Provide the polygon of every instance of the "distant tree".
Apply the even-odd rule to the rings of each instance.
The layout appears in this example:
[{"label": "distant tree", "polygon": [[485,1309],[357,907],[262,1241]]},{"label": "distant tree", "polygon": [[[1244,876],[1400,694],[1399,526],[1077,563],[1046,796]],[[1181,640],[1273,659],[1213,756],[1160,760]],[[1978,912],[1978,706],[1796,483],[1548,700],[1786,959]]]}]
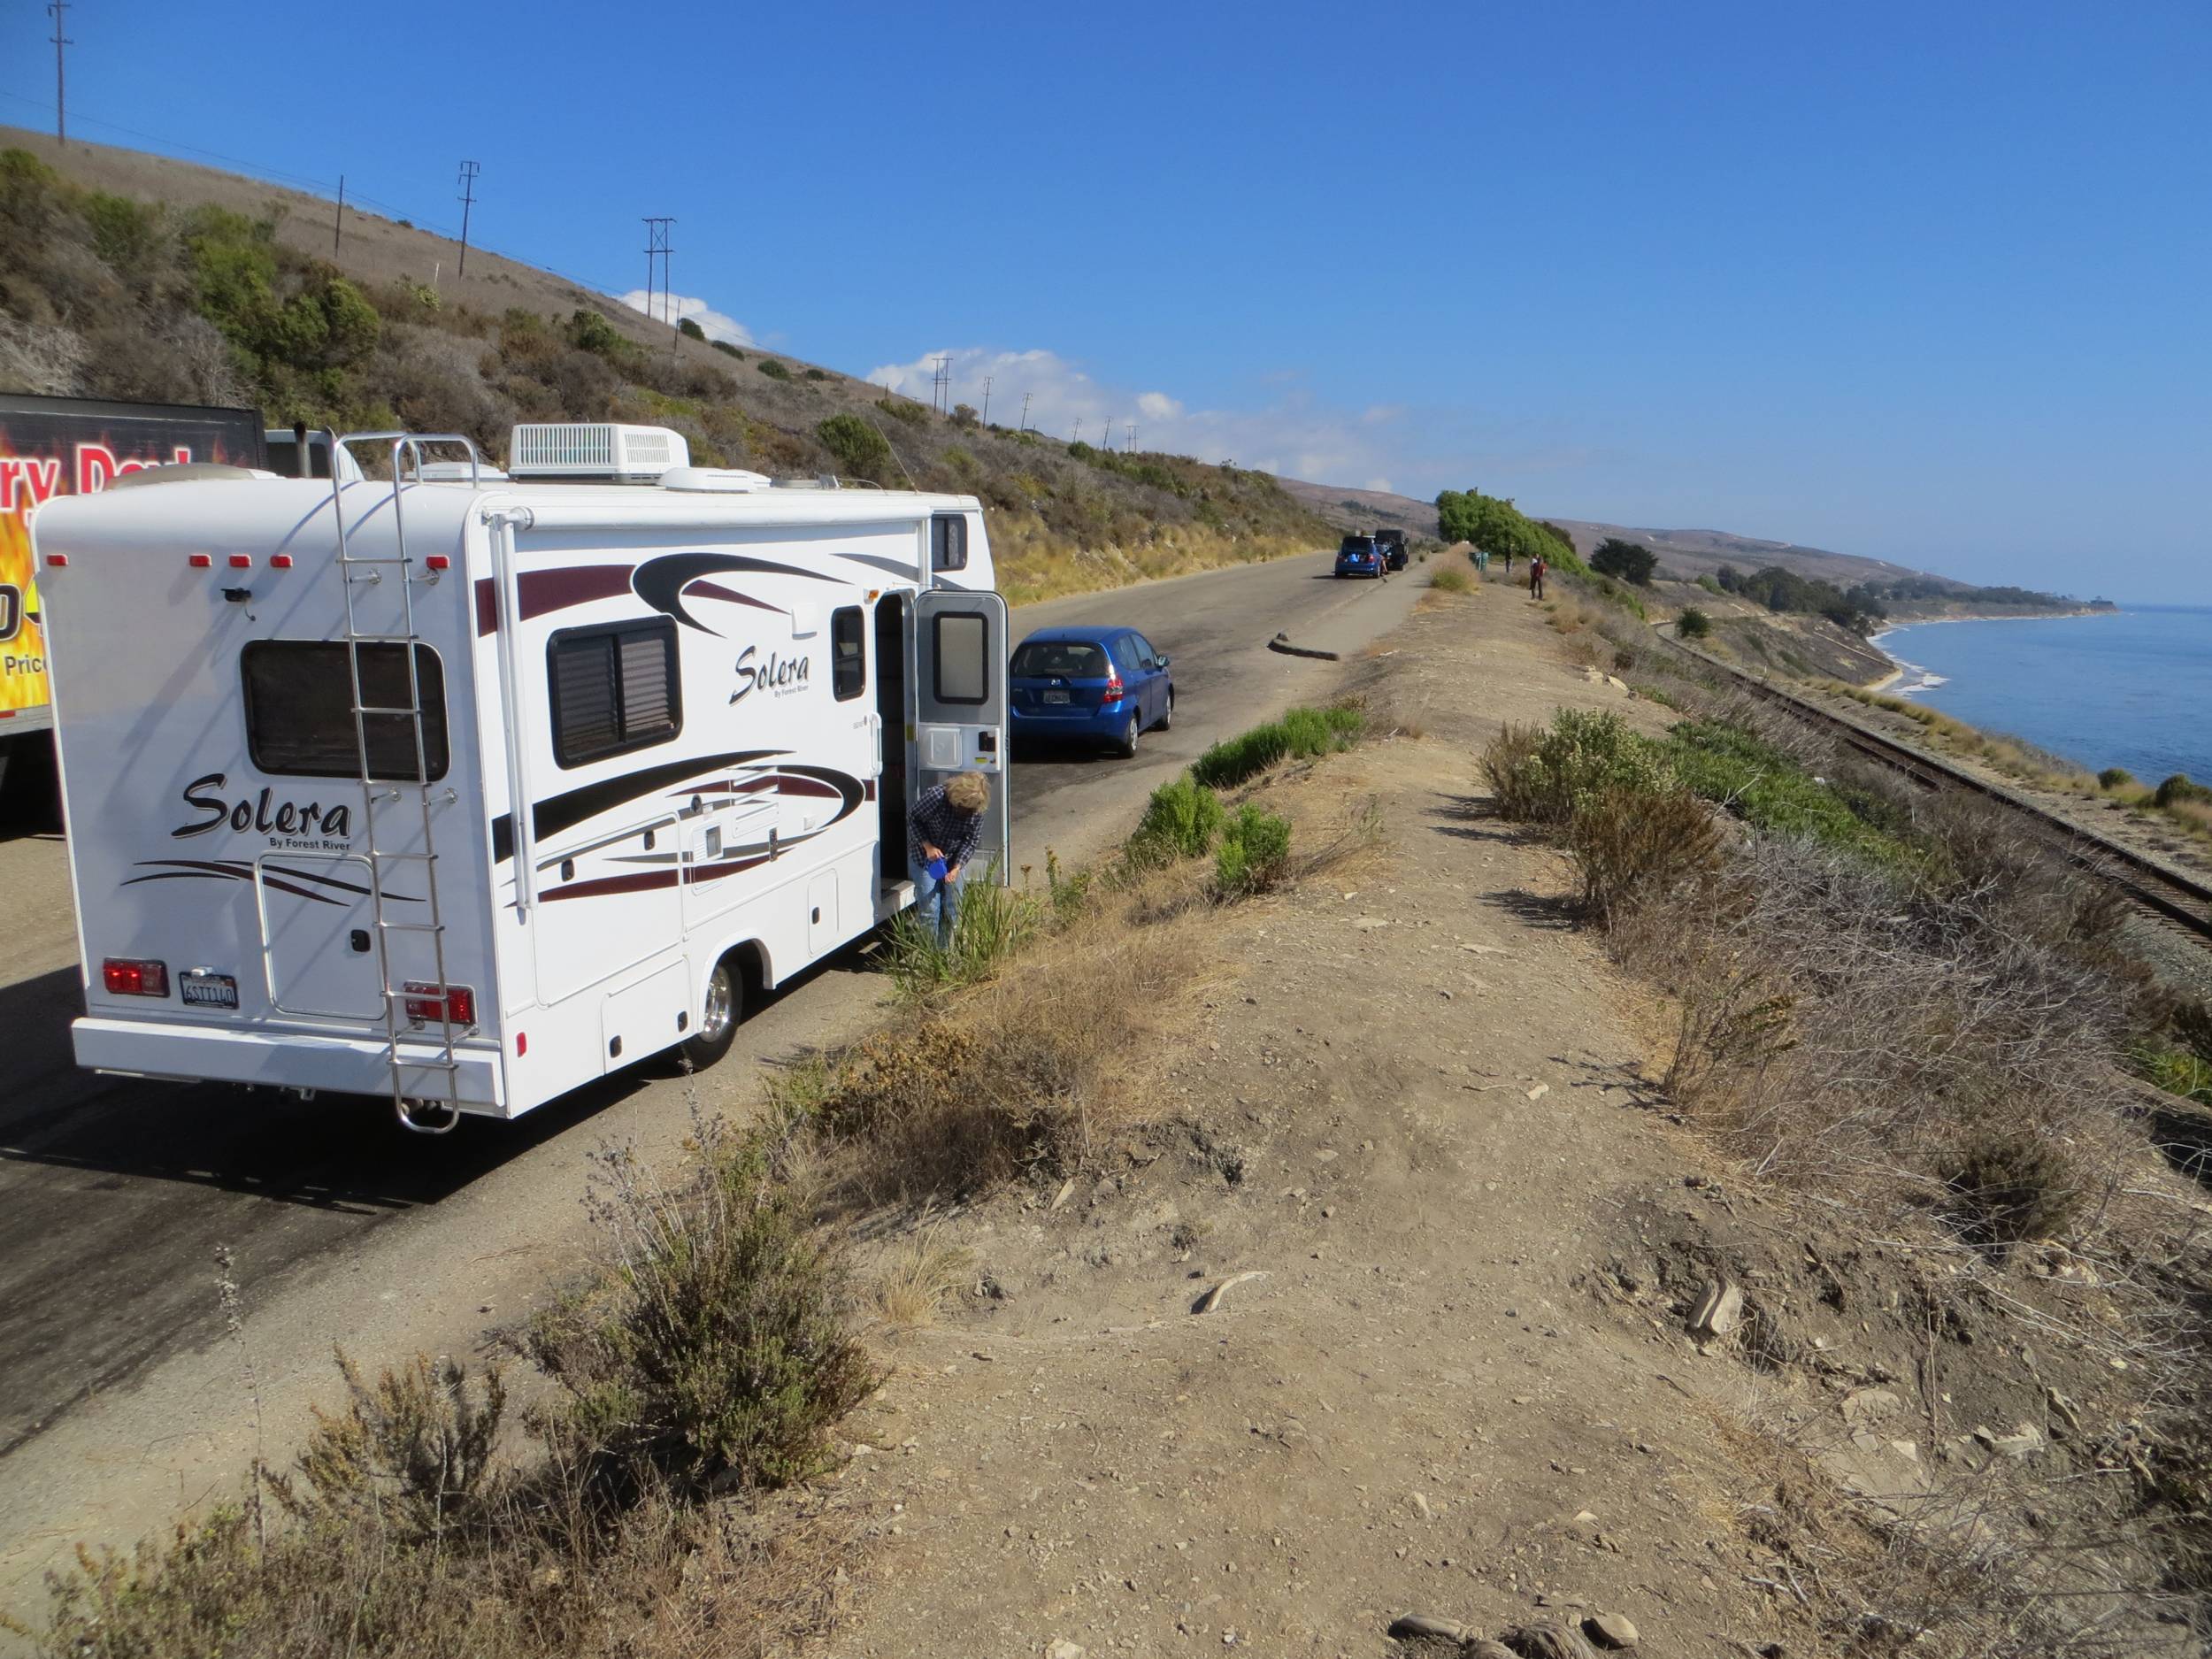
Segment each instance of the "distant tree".
[{"label": "distant tree", "polygon": [[1677,619],[1678,633],[1684,638],[1702,639],[1709,635],[1711,629],[1710,619],[1703,611],[1694,607],[1684,609]]},{"label": "distant tree", "polygon": [[566,330],[569,343],[578,349],[604,357],[617,355],[626,342],[608,319],[596,311],[580,308],[573,311]]},{"label": "distant tree", "polygon": [[869,420],[849,412],[831,415],[818,424],[815,434],[848,475],[880,482],[893,458],[888,441]]},{"label": "distant tree", "polygon": [[960,428],[971,428],[979,425],[979,414],[974,407],[963,403],[955,404],[951,415],[952,424]]},{"label": "distant tree", "polygon": [[710,342],[713,349],[740,361],[744,361],[744,354],[737,346],[728,341],[716,340]]},{"label": "distant tree", "polygon": [[757,365],[758,372],[772,380],[787,382],[792,378],[787,366],[777,359],[764,359]]},{"label": "distant tree", "polygon": [[1656,565],[1656,556],[1647,549],[1621,538],[1609,537],[1601,541],[1588,561],[1590,568],[1601,573],[1640,586],[1648,586]]}]

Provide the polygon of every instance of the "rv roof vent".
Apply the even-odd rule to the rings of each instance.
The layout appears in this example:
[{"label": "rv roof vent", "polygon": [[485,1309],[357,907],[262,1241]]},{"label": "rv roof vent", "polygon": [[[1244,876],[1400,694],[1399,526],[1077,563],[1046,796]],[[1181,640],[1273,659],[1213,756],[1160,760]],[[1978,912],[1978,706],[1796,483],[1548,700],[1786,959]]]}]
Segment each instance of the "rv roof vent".
[{"label": "rv roof vent", "polygon": [[600,423],[517,425],[511,435],[508,472],[514,478],[557,478],[649,482],[690,463],[687,440],[667,428]]},{"label": "rv roof vent", "polygon": [[766,475],[741,469],[680,466],[673,468],[662,475],[660,481],[664,489],[704,493],[747,493],[768,488],[772,481]]},{"label": "rv roof vent", "polygon": [[496,482],[507,480],[510,475],[488,463],[473,465],[468,461],[443,460],[421,463],[419,477],[425,482]]}]

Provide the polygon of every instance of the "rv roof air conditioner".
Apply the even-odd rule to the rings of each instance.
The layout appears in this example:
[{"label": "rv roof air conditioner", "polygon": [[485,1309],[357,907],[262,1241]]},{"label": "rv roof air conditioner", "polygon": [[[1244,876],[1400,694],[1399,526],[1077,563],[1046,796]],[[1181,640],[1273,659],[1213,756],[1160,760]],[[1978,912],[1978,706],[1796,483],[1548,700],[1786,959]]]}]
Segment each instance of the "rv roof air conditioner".
[{"label": "rv roof air conditioner", "polygon": [[663,427],[600,423],[517,425],[512,430],[507,473],[512,478],[652,483],[676,469],[689,467],[687,442],[679,434]]}]

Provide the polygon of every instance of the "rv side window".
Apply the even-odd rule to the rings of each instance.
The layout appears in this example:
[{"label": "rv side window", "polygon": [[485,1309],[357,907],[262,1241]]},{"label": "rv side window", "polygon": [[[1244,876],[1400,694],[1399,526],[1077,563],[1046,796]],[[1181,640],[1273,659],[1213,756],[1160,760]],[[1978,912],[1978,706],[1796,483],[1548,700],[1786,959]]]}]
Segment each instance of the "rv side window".
[{"label": "rv side window", "polygon": [[866,687],[862,610],[858,607],[841,607],[832,611],[831,626],[833,697],[840,702],[860,697]]},{"label": "rv side window", "polygon": [[[249,751],[255,768],[267,774],[358,778],[361,771],[360,741],[355,725],[353,680],[345,641],[257,641],[244,645],[240,659]],[[415,678],[422,715],[422,775],[432,781],[445,776],[449,760],[445,697],[441,659],[430,647],[417,645]],[[419,771],[413,722],[407,714],[372,713],[361,716],[370,776],[383,780],[415,780]],[[405,710],[411,702],[407,658],[396,642],[358,645],[362,704],[366,708]]]},{"label": "rv side window", "polygon": [[983,615],[969,612],[941,613],[933,618],[934,693],[937,702],[954,704],[983,704],[988,701],[990,672],[987,622]]},{"label": "rv side window", "polygon": [[960,514],[936,514],[932,518],[932,570],[939,572],[963,571],[967,565],[967,525],[964,516]]},{"label": "rv side window", "polygon": [[663,616],[648,620],[565,630],[552,634],[548,649],[554,750],[560,767],[572,768],[597,759],[669,741],[681,730],[681,712],[675,623]]}]

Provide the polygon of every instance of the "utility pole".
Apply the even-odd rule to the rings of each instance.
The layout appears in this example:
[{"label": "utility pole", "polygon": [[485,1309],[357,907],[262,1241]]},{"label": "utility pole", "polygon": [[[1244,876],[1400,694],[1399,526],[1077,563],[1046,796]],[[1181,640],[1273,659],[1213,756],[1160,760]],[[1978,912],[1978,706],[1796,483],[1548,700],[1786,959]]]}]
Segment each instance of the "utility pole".
[{"label": "utility pole", "polygon": [[56,52],[57,93],[57,141],[65,147],[66,142],[65,119],[65,83],[64,64],[64,48],[74,42],[64,37],[64,15],[74,0],[50,0],[45,8],[54,20],[54,31],[51,38]]},{"label": "utility pole", "polygon": [[981,424],[987,428],[990,399],[995,377],[987,376],[985,380]]},{"label": "utility pole", "polygon": [[342,231],[342,215],[344,207],[345,179],[342,173],[338,184],[336,211],[334,219],[334,258],[339,251]]},{"label": "utility pole", "polygon": [[664,310],[672,311],[672,295],[669,286],[670,257],[672,252],[669,239],[670,228],[675,221],[671,217],[647,217],[642,219],[649,230],[648,263],[647,315],[653,318],[657,259],[658,263],[658,279],[664,301]]},{"label": "utility pole", "polygon": [[933,380],[933,407],[941,414],[949,414],[949,357],[940,356],[935,361]]},{"label": "utility pole", "polygon": [[1134,454],[1134,440],[1136,430],[1136,424],[1133,422],[1127,424],[1125,430],[1126,434],[1125,452]]},{"label": "utility pole", "polygon": [[1033,394],[1025,391],[1021,412],[1019,431],[1027,432],[1027,417]]},{"label": "utility pole", "polygon": [[457,276],[465,276],[470,219],[473,199],[473,184],[481,168],[476,161],[465,159],[460,164],[459,181],[464,193],[459,198],[464,207],[464,219],[460,241],[460,254]]},{"label": "utility pole", "polygon": [[1078,418],[1075,424],[1071,442],[1079,442],[1082,422],[1081,419]]}]

